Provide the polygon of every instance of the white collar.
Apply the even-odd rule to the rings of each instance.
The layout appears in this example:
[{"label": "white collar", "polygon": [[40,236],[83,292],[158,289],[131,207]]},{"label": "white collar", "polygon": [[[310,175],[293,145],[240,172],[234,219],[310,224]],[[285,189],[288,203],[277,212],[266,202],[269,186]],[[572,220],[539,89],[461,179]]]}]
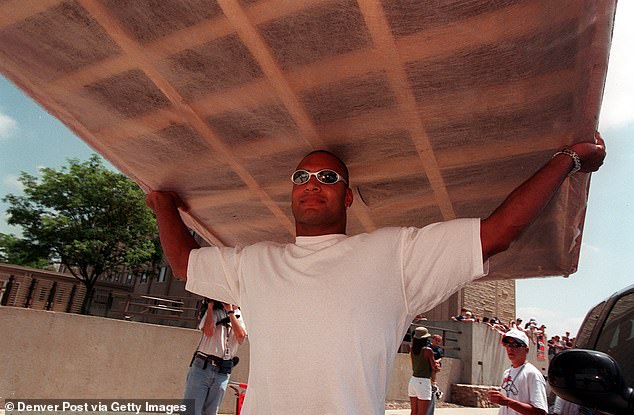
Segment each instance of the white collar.
[{"label": "white collar", "polygon": [[332,245],[349,237],[345,234],[325,234],[327,235],[311,236],[297,236],[296,238],[295,245],[302,247],[308,248],[319,249],[327,247]]}]

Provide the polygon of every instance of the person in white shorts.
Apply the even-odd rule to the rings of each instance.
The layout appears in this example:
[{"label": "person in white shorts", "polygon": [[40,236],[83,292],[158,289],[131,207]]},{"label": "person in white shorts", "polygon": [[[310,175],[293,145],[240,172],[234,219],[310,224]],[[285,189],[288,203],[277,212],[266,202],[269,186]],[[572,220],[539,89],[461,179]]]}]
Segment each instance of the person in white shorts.
[{"label": "person in white shorts", "polygon": [[411,411],[411,415],[426,415],[432,399],[432,391],[431,378],[433,373],[438,371],[439,367],[434,357],[432,349],[430,347],[430,339],[431,335],[426,327],[417,327],[412,338],[412,348],[410,354],[413,373],[408,386],[408,396],[410,397]]}]

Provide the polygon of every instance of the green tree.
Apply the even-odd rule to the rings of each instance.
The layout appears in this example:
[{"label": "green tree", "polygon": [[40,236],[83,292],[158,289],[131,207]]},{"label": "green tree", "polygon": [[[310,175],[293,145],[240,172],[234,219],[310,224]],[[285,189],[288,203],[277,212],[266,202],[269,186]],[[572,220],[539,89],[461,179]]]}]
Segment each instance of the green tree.
[{"label": "green tree", "polygon": [[43,258],[64,264],[74,276],[85,285],[87,294],[82,305],[82,313],[88,313],[95,283],[102,274],[124,266],[137,270],[156,268],[161,255],[156,222],[153,213],[146,207],[142,190],[133,182],[121,174],[107,169],[97,155],[93,155],[88,161],[82,162],[76,159],[68,159],[68,165],[57,171],[50,168],[40,169],[41,179],[22,171],[19,181],[23,184],[23,196],[9,194],[3,199],[8,205],[8,223],[22,228],[23,239],[11,235],[3,237],[3,259],[22,261],[22,265],[35,264]]},{"label": "green tree", "polygon": [[0,233],[0,262],[26,266],[34,268],[44,268],[49,265],[48,256],[46,252],[38,252],[34,250],[23,240],[11,235]]}]

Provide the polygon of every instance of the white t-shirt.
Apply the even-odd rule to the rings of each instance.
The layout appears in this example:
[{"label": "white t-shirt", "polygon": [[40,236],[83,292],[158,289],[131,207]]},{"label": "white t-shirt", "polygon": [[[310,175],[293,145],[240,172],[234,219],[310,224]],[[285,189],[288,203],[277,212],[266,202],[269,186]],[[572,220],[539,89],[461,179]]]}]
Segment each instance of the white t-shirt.
[{"label": "white t-shirt", "polygon": [[[511,367],[504,372],[501,388],[501,392],[511,399],[524,403],[528,403],[537,408],[543,409],[548,413],[548,408],[546,392],[546,383],[544,378],[540,371],[530,363],[526,362],[525,364],[517,368]],[[505,406],[500,406],[499,415],[521,415],[520,413]]]},{"label": "white t-shirt", "polygon": [[[239,344],[235,337],[233,329],[224,325],[216,325],[214,333],[211,337],[202,334],[200,342],[197,350],[205,354],[227,359],[232,358],[237,352]],[[212,310],[212,318],[217,322],[226,317],[227,313],[221,309],[216,309]],[[239,310],[235,310],[234,314],[244,330],[245,326]],[[201,320],[198,329],[202,329],[210,313],[208,311]]]},{"label": "white t-shirt", "polygon": [[243,248],[224,248],[208,247],[192,251],[189,258],[187,287],[189,291],[241,307],[249,333],[251,355],[248,388],[242,415],[315,415],[336,414],[383,415],[387,387],[397,349],[409,324],[417,313],[429,310],[466,284],[484,274],[480,237],[480,219],[460,219],[419,228],[385,228],[351,237],[341,234],[296,238],[296,244],[259,243]]}]

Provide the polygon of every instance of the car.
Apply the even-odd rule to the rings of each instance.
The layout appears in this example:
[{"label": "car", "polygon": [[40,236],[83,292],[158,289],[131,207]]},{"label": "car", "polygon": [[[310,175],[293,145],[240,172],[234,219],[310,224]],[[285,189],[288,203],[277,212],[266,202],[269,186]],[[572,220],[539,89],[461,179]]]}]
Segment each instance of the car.
[{"label": "car", "polygon": [[616,293],[592,308],[587,314],[578,332],[575,347],[557,354],[550,363],[548,373],[548,383],[555,394],[560,398],[589,410],[584,413],[607,414],[621,415],[634,414],[634,284]]}]

